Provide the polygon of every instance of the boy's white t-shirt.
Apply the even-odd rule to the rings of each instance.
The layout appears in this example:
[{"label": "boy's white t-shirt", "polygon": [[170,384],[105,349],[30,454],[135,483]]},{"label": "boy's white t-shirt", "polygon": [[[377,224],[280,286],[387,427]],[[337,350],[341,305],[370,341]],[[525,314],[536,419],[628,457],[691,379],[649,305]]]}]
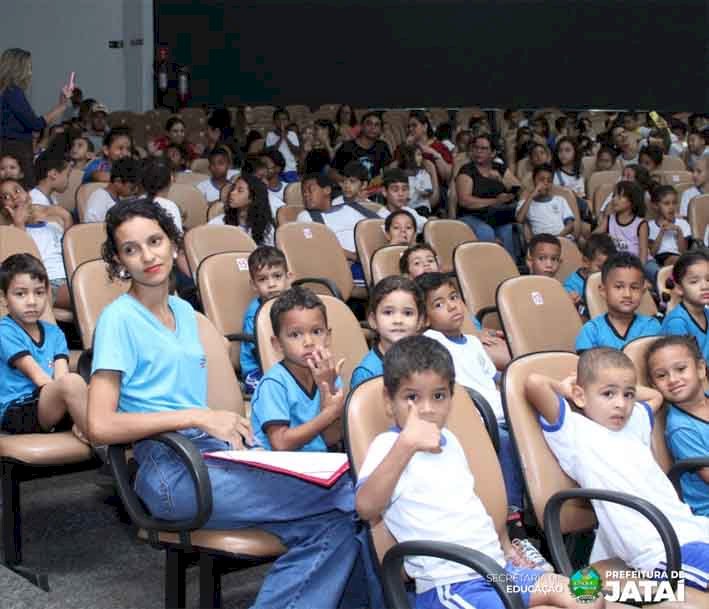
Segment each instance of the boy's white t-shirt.
[{"label": "boy's white t-shirt", "polygon": [[[528,208],[526,220],[529,224],[533,234],[547,233],[553,235],[558,236],[564,228],[564,221],[569,218],[573,220],[575,216],[564,197],[557,195],[553,195],[550,200],[544,201],[532,200]],[[519,211],[525,202],[521,200],[517,205],[517,211]]]},{"label": "boy's white t-shirt", "polygon": [[[666,253],[680,254],[675,232],[671,233],[666,232],[663,236],[662,241],[657,251],[656,255]],[[681,218],[675,218],[674,224],[680,228],[682,233],[685,238],[691,237],[691,228],[687,221]],[[652,220],[648,223],[649,229],[649,235],[648,237],[650,241],[655,241],[660,231],[660,228],[656,220]]]},{"label": "boy's white t-shirt", "polygon": [[[340,205],[331,208],[329,211],[322,212],[324,224],[334,233],[343,249],[352,252],[356,251],[354,236],[354,229],[356,224],[365,217],[356,210],[348,205]],[[308,211],[306,210],[298,214],[296,221],[302,223],[310,223],[314,222]]]},{"label": "boy's white t-shirt", "polygon": [[[581,488],[593,488],[621,492],[639,497],[655,505],[667,517],[677,533],[680,545],[696,541],[709,543],[709,518],[692,514],[688,505],[680,501],[670,481],[654,459],[651,448],[651,433],[655,418],[648,404],[636,403],[629,419],[624,428],[618,431],[612,431],[578,413],[572,411],[565,399],[559,397],[559,419],[551,423],[541,419],[544,436],[564,472],[578,483]],[[649,521],[637,511],[608,502],[592,501],[599,524],[596,544],[591,556],[591,562],[617,556],[635,569],[651,571],[666,559],[664,547],[658,533]]]},{"label": "boy's white t-shirt", "polygon": [[281,181],[279,188],[275,189],[268,187],[269,197],[273,196],[283,201],[285,200],[284,197],[285,190],[288,185],[286,182]]},{"label": "boy's white t-shirt", "polygon": [[[505,560],[494,523],[474,489],[475,481],[460,443],[452,432],[443,428],[440,453],[417,452],[411,459],[399,478],[388,506],[383,514],[384,523],[398,542],[422,539],[454,543],[482,552],[503,567]],[[464,565],[431,557],[409,557],[405,559],[405,571],[416,580],[416,590],[419,594],[438,586],[479,578],[478,574]],[[358,489],[381,463],[391,450],[399,435],[397,428],[376,437],[370,446],[359,474]]]},{"label": "boy's white t-shirt", "polygon": [[583,175],[575,176],[567,173],[560,169],[554,172],[553,182],[554,184],[572,190],[578,197],[585,198],[585,183]]},{"label": "boy's white t-shirt", "polygon": [[268,195],[269,203],[271,210],[272,216],[275,222],[277,212],[280,207],[286,206],[283,200],[278,198],[275,194],[269,191]]},{"label": "boy's white t-shirt", "polygon": [[[207,203],[211,203],[220,199],[220,190],[213,183],[211,178],[197,183],[196,188],[205,196]],[[232,179],[240,174],[239,170],[229,169],[227,172],[227,181],[231,181]]]},{"label": "boy's white t-shirt", "polygon": [[478,338],[470,335],[463,335],[465,342],[456,342],[440,332],[429,328],[423,335],[432,338],[447,348],[454,362],[456,382],[463,386],[477,391],[490,405],[498,421],[505,421],[500,394],[495,382],[497,370]]},{"label": "boy's white t-shirt", "polygon": [[431,211],[430,194],[425,193],[432,193],[433,187],[431,177],[429,173],[424,169],[420,169],[415,175],[408,178],[410,195],[408,205],[411,208],[424,207]]},{"label": "boy's white t-shirt", "polygon": [[110,208],[118,202],[106,189],[100,188],[91,193],[88,200],[85,215],[83,221],[87,223],[104,222],[106,215]]},{"label": "boy's white t-shirt", "polygon": [[183,233],[183,229],[181,211],[178,205],[172,200],[162,197],[156,196],[153,201],[158,204],[172,217],[177,229]]},{"label": "boy's white t-shirt", "polygon": [[64,230],[58,223],[51,222],[40,222],[33,224],[27,224],[25,228],[34,241],[39,251],[41,260],[45,267],[50,280],[62,279],[66,279],[66,275],[63,258],[62,245],[62,241]]},{"label": "boy's white t-shirt", "polygon": [[679,215],[685,219],[688,215],[688,211],[689,205],[692,199],[703,194],[696,186],[691,186],[684,191],[681,198],[680,202],[680,206]]},{"label": "boy's white t-shirt", "polygon": [[[278,150],[283,156],[286,163],[284,170],[286,172],[293,172],[297,171],[297,161],[285,141],[279,145]],[[273,131],[271,131],[267,134],[265,143],[266,147],[271,147],[278,143],[281,137]],[[288,131],[287,138],[293,146],[299,146],[299,141],[297,135],[292,131]]]},{"label": "boy's white t-shirt", "polygon": [[[409,206],[406,206],[401,209],[411,214],[414,218],[416,223],[416,230],[418,234],[422,233],[424,226],[428,219],[428,218],[422,216],[414,209]],[[385,206],[377,212],[381,218],[386,219],[392,212]]]},{"label": "boy's white t-shirt", "polygon": [[58,200],[54,194],[48,197],[39,188],[35,187],[29,192],[31,200],[33,205],[53,206],[58,205]]}]

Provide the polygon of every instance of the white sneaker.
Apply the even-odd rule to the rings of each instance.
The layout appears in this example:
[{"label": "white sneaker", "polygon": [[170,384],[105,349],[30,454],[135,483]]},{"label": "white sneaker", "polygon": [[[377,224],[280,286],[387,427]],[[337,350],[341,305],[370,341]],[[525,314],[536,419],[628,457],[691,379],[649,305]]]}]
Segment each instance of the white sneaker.
[{"label": "white sneaker", "polygon": [[527,564],[521,565],[533,569],[540,570],[551,573],[554,573],[554,568],[544,557],[529,539],[521,539],[517,538],[512,540],[512,545],[521,561]]}]

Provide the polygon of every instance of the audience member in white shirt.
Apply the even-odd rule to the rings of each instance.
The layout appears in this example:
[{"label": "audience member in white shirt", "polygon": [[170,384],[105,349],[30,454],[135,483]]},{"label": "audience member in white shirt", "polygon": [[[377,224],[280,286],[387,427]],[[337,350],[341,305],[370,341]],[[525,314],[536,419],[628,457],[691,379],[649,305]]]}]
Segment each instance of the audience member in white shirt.
[{"label": "audience member in white shirt", "polygon": [[298,181],[297,164],[297,160],[300,150],[300,144],[296,132],[287,130],[290,120],[289,113],[284,109],[278,109],[273,113],[274,130],[267,134],[265,143],[267,148],[274,147],[278,149],[283,156],[285,163],[285,169],[280,177],[287,183]]},{"label": "audience member in white shirt", "polygon": [[79,209],[80,221],[85,222],[104,222],[107,211],[122,199],[135,195],[138,187],[142,180],[141,167],[140,162],[127,156],[112,163],[109,183],[103,188],[97,189],[89,196],[83,218]]},{"label": "audience member in white shirt", "polygon": [[221,191],[227,184],[230,180],[238,174],[237,170],[230,169],[231,163],[231,157],[227,150],[221,146],[213,150],[209,155],[209,167],[210,178],[197,184],[197,188],[205,197],[207,203],[210,204],[219,200]]}]

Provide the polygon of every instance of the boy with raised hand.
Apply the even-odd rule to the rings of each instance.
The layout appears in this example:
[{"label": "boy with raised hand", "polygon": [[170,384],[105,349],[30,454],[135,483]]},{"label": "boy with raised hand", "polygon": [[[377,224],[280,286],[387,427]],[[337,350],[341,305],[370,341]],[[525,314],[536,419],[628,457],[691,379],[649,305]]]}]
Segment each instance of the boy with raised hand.
[{"label": "boy with raised hand", "polygon": [[[538,413],[544,437],[565,473],[581,487],[620,492],[641,498],[657,507],[672,524],[681,546],[682,570],[687,585],[706,592],[709,579],[709,518],[693,515],[688,505],[679,499],[670,481],[653,456],[651,440],[656,413],[664,400],[657,390],[637,386],[635,365],[625,354],[612,348],[596,348],[585,351],[579,358],[576,373],[560,382],[536,373],[531,374],[526,382],[526,396]],[[666,553],[658,532],[644,516],[634,510],[604,501],[594,501],[593,505],[599,526],[590,562],[617,556],[631,567],[644,572],[660,572],[659,577],[666,569]]]},{"label": "boy with raised hand", "polygon": [[[384,358],[384,406],[396,424],[392,429],[377,436],[370,446],[359,474],[356,495],[356,507],[361,519],[375,520],[381,517],[398,542],[424,539],[454,543],[483,553],[506,570],[510,584],[520,586],[524,606],[576,607],[577,602],[570,593],[567,579],[559,575],[515,566],[507,560],[492,519],[475,491],[475,482],[464,451],[456,437],[446,426],[451,407],[455,378],[454,364],[450,354],[442,345],[424,336],[406,337],[393,345]],[[484,607],[488,609],[501,609],[503,605],[491,583],[464,565],[430,557],[410,557],[405,560],[405,570],[416,582],[416,607],[428,609],[454,607]]]},{"label": "boy with raised hand", "polygon": [[553,179],[554,173],[552,166],[548,164],[543,164],[533,169],[534,189],[528,196],[517,204],[516,221],[522,224],[526,222],[529,226],[533,235],[545,233],[560,237],[569,236],[573,239],[575,216],[564,197],[552,194]]},{"label": "boy with raised hand", "polygon": [[339,375],[345,360],[335,363],[329,350],[330,336],[325,305],[312,291],[301,287],[294,287],[282,293],[274,303],[270,311],[270,317],[273,328],[272,346],[283,354],[283,359],[266,372],[256,388],[252,401],[251,421],[257,442],[267,450],[308,451],[326,451],[341,440],[341,430],[338,424],[344,412],[344,395]]},{"label": "boy with raised hand", "polygon": [[401,169],[396,169],[385,170],[383,179],[384,193],[386,204],[379,212],[379,216],[386,219],[390,214],[400,210],[404,210],[410,213],[414,218],[416,222],[417,233],[421,233],[426,222],[427,218],[421,215],[414,209],[408,206],[410,195],[409,178]]},{"label": "boy with raised hand", "polygon": [[[243,334],[255,335],[255,319],[259,308],[266,301],[279,296],[290,287],[291,273],[289,273],[285,256],[279,249],[271,246],[260,246],[249,255],[248,262],[251,285],[257,295],[251,302],[245,312],[242,329]],[[263,375],[256,353],[256,344],[251,342],[242,342],[240,348],[240,369],[249,392],[253,392]]]},{"label": "boy with raised hand", "polygon": [[621,350],[627,343],[639,337],[661,335],[661,325],[656,318],[636,313],[645,290],[645,278],[642,264],[637,256],[626,252],[621,252],[608,258],[602,266],[600,292],[607,304],[608,313],[596,317],[585,323],[576,340],[576,349],[579,353],[595,347],[610,347]]}]

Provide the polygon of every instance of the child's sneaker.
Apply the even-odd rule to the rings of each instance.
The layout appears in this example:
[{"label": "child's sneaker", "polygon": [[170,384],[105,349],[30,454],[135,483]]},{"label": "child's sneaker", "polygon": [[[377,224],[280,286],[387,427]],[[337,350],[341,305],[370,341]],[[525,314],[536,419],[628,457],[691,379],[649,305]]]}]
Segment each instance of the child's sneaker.
[{"label": "child's sneaker", "polygon": [[554,573],[554,568],[544,557],[529,539],[516,538],[512,540],[512,546],[516,555],[506,557],[515,565],[551,573]]}]

